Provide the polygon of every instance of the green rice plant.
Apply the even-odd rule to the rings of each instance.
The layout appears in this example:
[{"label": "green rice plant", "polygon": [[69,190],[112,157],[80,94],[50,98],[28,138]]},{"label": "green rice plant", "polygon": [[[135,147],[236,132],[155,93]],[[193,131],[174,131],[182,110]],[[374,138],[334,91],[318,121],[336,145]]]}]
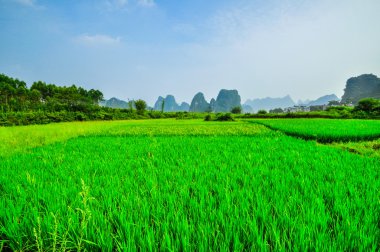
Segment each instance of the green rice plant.
[{"label": "green rice plant", "polygon": [[52,240],[53,240],[52,243],[53,243],[52,246],[52,250],[53,252],[57,251],[58,234],[58,224],[57,217],[52,213],[50,213],[54,220],[54,228],[52,234],[51,232]]},{"label": "green rice plant", "polygon": [[89,186],[87,186],[83,180],[84,179],[81,179],[82,189],[83,190],[79,193],[82,199],[83,209],[81,208],[76,208],[76,210],[80,212],[80,223],[79,238],[77,242],[77,251],[80,252],[84,243],[88,243],[90,244],[97,245],[87,240],[85,238],[88,224],[91,218],[91,212],[89,204],[91,200],[95,200],[93,199],[95,198],[90,196],[90,190]]},{"label": "green rice plant", "polygon": [[201,120],[183,120],[161,119],[159,120],[102,121],[59,123],[55,124],[9,127],[0,127],[0,157],[3,157],[29,150],[31,148],[68,140],[72,138],[97,135],[116,135],[123,136],[127,135],[134,136],[143,135],[147,136],[168,135],[173,135],[177,136],[182,135],[253,135],[271,132],[269,130],[257,125],[247,125],[244,123],[223,124],[218,122],[204,122]]},{"label": "green rice plant", "polygon": [[40,219],[41,218],[37,217],[37,225],[38,231],[35,226],[33,229],[33,231],[36,243],[37,249],[38,252],[43,251],[43,243],[41,227]]},{"label": "green rice plant", "polygon": [[380,120],[357,120],[321,119],[257,119],[248,121],[264,125],[271,129],[281,131],[288,135],[302,138],[308,140],[316,140],[323,143],[356,141],[380,139]]},{"label": "green rice plant", "polygon": [[281,133],[268,130],[258,124],[206,122],[194,121],[188,122],[166,121],[155,125],[145,122],[128,127],[120,125],[110,134],[100,131],[96,135],[81,137],[36,148],[3,158],[0,164],[0,210],[0,242],[5,250],[93,250],[112,251],[116,250],[215,251],[233,250],[238,251],[378,251],[380,242],[379,214],[380,208],[380,160],[360,156],[316,143],[288,137]]}]

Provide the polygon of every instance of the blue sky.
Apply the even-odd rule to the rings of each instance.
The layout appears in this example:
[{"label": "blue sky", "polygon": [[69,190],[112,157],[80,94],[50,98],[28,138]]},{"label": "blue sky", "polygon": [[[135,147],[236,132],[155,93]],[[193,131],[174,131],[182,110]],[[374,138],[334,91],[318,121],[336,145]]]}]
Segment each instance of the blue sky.
[{"label": "blue sky", "polygon": [[338,0],[334,1],[290,0],[128,0],[0,0],[0,29],[2,33],[0,41],[0,72],[26,81],[30,85],[35,81],[40,80],[61,85],[75,84],[89,88],[101,89],[107,98],[135,99],[142,98],[152,105],[159,95],[173,94],[179,102],[190,102],[195,93],[202,91],[208,100],[216,96],[221,88],[238,89],[244,102],[247,98],[280,97],[289,94],[295,99],[314,99],[322,95],[334,93],[341,97],[346,79],[365,73],[380,75],[380,33],[378,27],[380,23],[380,0]]}]

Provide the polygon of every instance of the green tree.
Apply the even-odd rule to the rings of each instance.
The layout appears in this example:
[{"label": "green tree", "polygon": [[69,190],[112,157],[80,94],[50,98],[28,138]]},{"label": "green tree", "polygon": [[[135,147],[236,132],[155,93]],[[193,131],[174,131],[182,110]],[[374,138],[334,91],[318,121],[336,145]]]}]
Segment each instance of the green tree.
[{"label": "green tree", "polygon": [[40,108],[41,102],[41,93],[36,89],[32,90],[31,90],[28,95],[29,96],[28,98],[30,105],[31,110],[36,110]]},{"label": "green tree", "polygon": [[133,100],[129,100],[128,98],[128,106],[130,111],[132,112],[133,111],[133,107],[134,101]]},{"label": "green tree", "polygon": [[163,99],[161,105],[161,113],[165,112],[164,111],[165,103],[165,99]]},{"label": "green tree", "polygon": [[377,109],[376,108],[380,106],[380,100],[379,100],[372,98],[364,98],[359,101],[357,106],[355,108],[356,111],[363,111],[367,113],[370,113]]},{"label": "green tree", "polygon": [[98,103],[104,100],[104,98],[103,93],[101,91],[92,89],[90,90],[89,90],[88,94],[94,104],[100,104]]},{"label": "green tree", "polygon": [[39,82],[34,82],[31,87],[31,91],[36,90],[41,94],[41,102],[46,102],[48,95],[49,97],[49,92],[48,87],[46,83],[41,81],[37,81]]},{"label": "green tree", "polygon": [[282,108],[276,108],[269,111],[271,113],[283,113],[284,112]]},{"label": "green tree", "polygon": [[0,94],[1,98],[2,110],[5,110],[5,112],[11,111],[12,109],[10,105],[16,91],[16,90],[13,86],[8,83],[4,82],[1,82],[0,85]]},{"label": "green tree", "polygon": [[135,106],[138,114],[142,115],[142,113],[143,115],[147,107],[147,105],[145,101],[141,99],[135,101]]},{"label": "green tree", "polygon": [[27,95],[29,91],[26,87],[22,86],[21,86],[16,89],[17,102],[16,107],[17,105],[16,109],[19,111],[23,111],[26,110],[26,101],[28,97],[28,95]]},{"label": "green tree", "polygon": [[328,102],[328,106],[339,106],[340,104],[340,102],[338,101],[333,100]]},{"label": "green tree", "polygon": [[242,109],[241,106],[235,106],[237,107],[233,107],[231,110],[231,113],[236,114],[241,114],[242,113]]}]

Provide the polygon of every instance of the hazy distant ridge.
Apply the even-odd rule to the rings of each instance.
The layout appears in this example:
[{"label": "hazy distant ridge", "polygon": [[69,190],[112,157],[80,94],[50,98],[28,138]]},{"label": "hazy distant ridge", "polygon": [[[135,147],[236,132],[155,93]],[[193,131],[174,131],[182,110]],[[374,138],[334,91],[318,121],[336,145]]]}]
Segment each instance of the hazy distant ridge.
[{"label": "hazy distant ridge", "polygon": [[128,108],[128,104],[127,102],[114,97],[110,98],[112,99],[106,100],[100,103],[100,105],[105,107],[114,108],[124,109]]},{"label": "hazy distant ridge", "polygon": [[[198,92],[193,98],[190,105],[184,101],[179,105],[173,95],[168,95],[164,98],[160,95],[152,108],[157,111],[162,111],[162,104],[164,101],[164,112],[190,111],[191,112],[228,112],[234,107],[241,106],[244,112],[256,112],[259,110],[266,110],[268,111],[277,108],[283,108],[292,107],[296,105],[311,106],[326,105],[331,101],[341,101],[335,94],[326,95],[314,100],[299,100],[296,104],[294,101],[289,95],[277,98],[268,97],[264,98],[249,99],[243,104],[241,104],[241,98],[237,90],[229,90],[224,89],[220,90],[216,99],[212,98],[209,103],[205,98],[203,92]],[[357,77],[353,77],[347,80],[345,91],[341,103],[356,103],[361,99],[371,97],[380,99],[380,78],[372,74],[364,74]],[[116,108],[127,108],[129,107],[127,102],[114,97],[99,104],[102,106]]]},{"label": "hazy distant ridge", "polygon": [[331,101],[340,101],[340,99],[334,94],[330,94],[332,95],[326,95],[319,98],[304,105],[311,106],[326,105]]},{"label": "hazy distant ridge", "polygon": [[[244,103],[246,110],[250,109],[246,106],[248,106],[254,111],[252,112],[256,112],[259,110],[269,110],[277,108],[282,108],[291,107],[295,105],[295,103],[289,95],[287,95],[287,96],[279,98],[274,98],[268,97],[260,99],[249,99]],[[251,111],[247,111],[245,112],[249,112]]]}]

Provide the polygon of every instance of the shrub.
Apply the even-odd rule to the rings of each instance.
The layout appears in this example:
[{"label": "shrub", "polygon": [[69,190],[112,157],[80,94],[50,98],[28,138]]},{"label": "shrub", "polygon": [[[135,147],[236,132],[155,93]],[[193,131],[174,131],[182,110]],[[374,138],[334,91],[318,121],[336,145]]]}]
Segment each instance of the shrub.
[{"label": "shrub", "polygon": [[356,111],[363,111],[367,113],[369,113],[373,112],[376,108],[380,106],[380,100],[379,100],[372,98],[364,98],[366,99],[361,99],[358,103],[358,104],[355,108]]},{"label": "shrub", "polygon": [[204,121],[211,121],[212,119],[211,115],[209,114],[207,114],[204,119]]},{"label": "shrub", "polygon": [[256,113],[259,114],[263,115],[261,114],[267,114],[267,111],[265,110],[260,110]]},{"label": "shrub", "polygon": [[232,113],[228,113],[224,114],[221,114],[217,116],[216,120],[219,121],[234,121],[234,119],[232,115],[230,114]]},{"label": "shrub", "polygon": [[242,109],[241,106],[235,106],[237,107],[233,107],[231,110],[231,113],[236,114],[241,114],[242,113]]},{"label": "shrub", "polygon": [[86,115],[84,113],[80,112],[76,112],[75,116],[75,120],[78,121],[86,121],[87,119]]},{"label": "shrub", "polygon": [[283,109],[281,108],[277,108],[270,110],[269,113],[284,113]]}]

